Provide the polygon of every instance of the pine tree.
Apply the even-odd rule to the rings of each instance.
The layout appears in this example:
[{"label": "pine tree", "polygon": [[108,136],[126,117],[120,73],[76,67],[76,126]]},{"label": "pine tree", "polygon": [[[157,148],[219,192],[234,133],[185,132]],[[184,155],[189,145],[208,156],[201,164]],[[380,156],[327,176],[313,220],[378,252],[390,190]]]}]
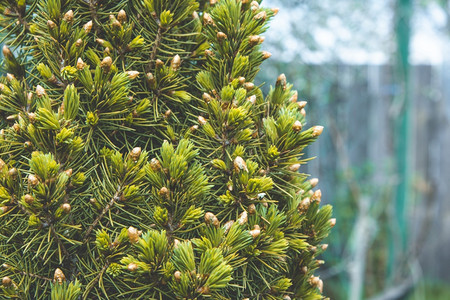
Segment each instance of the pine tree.
[{"label": "pine tree", "polygon": [[3,75],[0,80],[0,223],[1,299],[34,299],[322,299],[323,281],[313,273],[323,262],[317,258],[328,246],[321,243],[335,223],[329,206],[319,207],[322,192],[313,189],[319,182],[298,171],[309,160],[302,157],[304,149],[322,133],[321,125],[305,129],[305,101],[300,101],[283,74],[265,97],[254,80],[262,62],[270,57],[270,53],[261,50],[262,35],[277,10],[260,7],[259,1],[237,0],[128,0],[1,0],[0,5],[3,40]]}]

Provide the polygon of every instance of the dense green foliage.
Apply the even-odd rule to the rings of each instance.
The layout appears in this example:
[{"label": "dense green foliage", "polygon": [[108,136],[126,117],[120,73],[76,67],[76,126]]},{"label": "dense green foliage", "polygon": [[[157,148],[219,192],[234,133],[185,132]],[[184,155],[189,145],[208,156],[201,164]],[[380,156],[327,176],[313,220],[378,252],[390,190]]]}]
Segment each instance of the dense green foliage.
[{"label": "dense green foliage", "polygon": [[281,74],[266,97],[253,82],[261,63],[271,55],[259,49],[267,23],[277,11],[260,7],[257,1],[132,0],[120,1],[0,0],[1,24],[8,47],[3,48],[5,76],[1,77],[0,122],[0,253],[2,282],[0,295],[7,298],[40,299],[321,299],[322,281],[313,273],[323,262],[316,257],[327,248],[320,243],[334,224],[329,206],[320,207],[321,190],[312,191],[318,181],[300,173],[303,149],[322,133],[320,125],[305,129],[305,101],[297,101],[297,93]]}]

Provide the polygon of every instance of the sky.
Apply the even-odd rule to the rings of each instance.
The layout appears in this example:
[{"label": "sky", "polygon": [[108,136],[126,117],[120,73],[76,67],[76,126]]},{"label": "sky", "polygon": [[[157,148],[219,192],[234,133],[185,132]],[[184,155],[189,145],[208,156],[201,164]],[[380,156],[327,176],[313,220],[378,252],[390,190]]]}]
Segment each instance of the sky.
[{"label": "sky", "polygon": [[[276,53],[278,57],[285,61],[290,61],[300,57],[305,63],[320,63],[335,60],[350,64],[383,64],[388,62],[391,53],[395,47],[392,21],[393,19],[392,0],[367,0],[361,3],[360,10],[347,15],[345,9],[350,10],[352,3],[345,7],[344,3],[349,2],[358,3],[356,0],[343,1],[329,0],[332,6],[322,5],[331,12],[324,11],[320,18],[326,18],[326,20],[316,18],[304,11],[301,6],[288,8],[282,5],[288,0],[264,0],[263,5],[267,7],[279,7],[280,11],[272,21],[271,26],[266,34],[267,50]],[[445,36],[439,29],[445,26],[446,16],[437,4],[429,4],[426,9],[417,10],[413,17],[410,62],[414,64],[440,64],[445,60],[449,37]],[[316,49],[313,51],[298,39],[299,32],[291,24],[297,24],[297,29],[306,24],[311,35]]]}]

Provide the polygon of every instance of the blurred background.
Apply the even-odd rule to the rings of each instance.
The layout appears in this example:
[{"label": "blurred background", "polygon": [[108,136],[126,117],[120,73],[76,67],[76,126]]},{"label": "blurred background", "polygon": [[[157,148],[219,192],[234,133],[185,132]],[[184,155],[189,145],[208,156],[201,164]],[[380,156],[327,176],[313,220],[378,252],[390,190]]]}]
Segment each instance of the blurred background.
[{"label": "blurred background", "polygon": [[308,156],[318,156],[302,170],[319,179],[324,201],[334,206],[334,215],[338,221],[327,241],[330,245],[323,259],[327,262],[319,274],[325,283],[325,294],[332,299],[370,300],[400,299],[417,300],[421,299],[450,300],[450,202],[448,198],[450,184],[450,55],[450,0],[263,0],[263,6],[281,8],[265,36],[264,50],[272,52],[272,58],[264,63],[257,82],[266,82],[266,91],[280,73],[284,73],[308,104],[306,108],[309,125],[325,125],[325,130],[318,142],[308,149]]}]

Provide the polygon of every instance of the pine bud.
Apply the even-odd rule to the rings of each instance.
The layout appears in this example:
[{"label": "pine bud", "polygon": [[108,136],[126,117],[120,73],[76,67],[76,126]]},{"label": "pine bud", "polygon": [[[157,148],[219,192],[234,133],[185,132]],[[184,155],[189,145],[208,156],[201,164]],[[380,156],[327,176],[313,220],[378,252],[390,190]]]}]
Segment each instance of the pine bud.
[{"label": "pine bud", "polygon": [[251,9],[253,12],[259,10],[260,8],[259,3],[256,1],[252,1],[251,4]]},{"label": "pine bud", "polygon": [[57,27],[56,22],[55,24],[52,20],[48,20],[47,22],[47,26],[51,29],[53,29]]},{"label": "pine bud", "polygon": [[8,175],[14,180],[17,179],[18,172],[16,168],[12,168],[8,171]]},{"label": "pine bud", "polygon": [[245,211],[241,213],[238,220],[239,225],[243,225],[243,224],[247,223],[248,219],[248,215],[246,211]]},{"label": "pine bud", "polygon": [[138,268],[138,265],[135,263],[130,263],[129,265],[128,263],[127,270],[131,272],[135,272]]},{"label": "pine bud", "polygon": [[174,249],[177,249],[180,244],[180,241],[178,239],[174,239]]},{"label": "pine bud", "polygon": [[291,300],[291,297],[288,295],[284,295],[283,298],[283,300]]},{"label": "pine bud", "polygon": [[303,116],[304,118],[306,116],[306,112],[305,109],[301,109],[300,112]]},{"label": "pine bud", "polygon": [[208,103],[214,99],[207,93],[203,93],[202,98],[206,103]]},{"label": "pine bud", "polygon": [[243,85],[244,84],[246,80],[245,77],[241,76],[238,78],[238,80],[240,85]]},{"label": "pine bud", "polygon": [[231,220],[227,222],[226,222],[223,227],[225,231],[225,233],[229,231],[229,230],[232,226],[234,223],[234,222],[235,221]]},{"label": "pine bud", "polygon": [[82,39],[78,39],[75,43],[76,48],[77,47],[81,47],[83,44],[83,40]]},{"label": "pine bud", "polygon": [[81,58],[78,58],[77,62],[76,67],[78,70],[82,70],[85,66],[85,64]]},{"label": "pine bud", "polygon": [[11,207],[6,206],[2,206],[1,208],[0,206],[0,216],[9,211]]},{"label": "pine bud", "polygon": [[165,198],[168,197],[169,193],[169,191],[167,187],[162,187],[159,192],[159,195]]},{"label": "pine bud", "polygon": [[319,183],[319,179],[317,178],[311,178],[313,179],[309,179],[311,180],[309,181],[312,188],[313,188]]},{"label": "pine bud", "polygon": [[198,125],[194,125],[190,127],[190,131],[192,132],[196,132],[194,131],[198,130],[199,126],[198,128]]},{"label": "pine bud", "polygon": [[73,173],[73,169],[69,168],[68,170],[65,170],[65,174],[66,173],[68,177],[71,177]]},{"label": "pine bud", "polygon": [[297,122],[296,120],[292,126],[292,129],[296,132],[298,132],[302,130],[302,125],[300,121],[298,119]]},{"label": "pine bud", "polygon": [[65,21],[69,23],[73,21],[74,15],[72,10],[68,10],[70,11],[66,12],[63,18]]},{"label": "pine bud", "polygon": [[248,101],[253,105],[255,104],[257,99],[255,95],[253,95],[249,97],[248,96],[247,101]]},{"label": "pine bud", "polygon": [[109,56],[105,57],[101,62],[100,65],[102,69],[103,69],[105,73],[108,73],[110,70],[112,63],[112,58]]},{"label": "pine bud", "polygon": [[321,135],[323,131],[324,126],[323,128],[323,126],[315,126],[314,125],[313,130],[312,136],[315,137],[317,137]]},{"label": "pine bud", "polygon": [[333,227],[336,225],[336,220],[337,219],[334,218],[330,219],[329,223],[330,221],[330,226]]},{"label": "pine bud", "polygon": [[303,199],[300,203],[298,207],[299,210],[304,211],[308,210],[308,209],[310,205],[310,198],[307,198]]},{"label": "pine bud", "polygon": [[301,101],[297,103],[298,107],[298,109],[302,110],[303,109],[304,109],[307,104],[307,101]]},{"label": "pine bud", "polygon": [[164,62],[162,60],[158,59],[156,59],[155,64],[157,69],[159,69],[163,67],[164,66]]},{"label": "pine bud", "polygon": [[141,154],[141,149],[140,147],[137,147],[133,148],[129,155],[131,156],[129,157],[131,157],[133,161],[137,161],[139,158]]},{"label": "pine bud", "polygon": [[213,51],[212,51],[208,49],[207,49],[204,51],[206,56],[213,57],[214,57],[214,55]]},{"label": "pine bud", "polygon": [[214,25],[214,22],[211,16],[209,15],[211,14],[209,14],[205,12],[204,14],[203,12],[203,19],[204,25]]},{"label": "pine bud", "polygon": [[322,292],[323,294],[323,282],[320,278],[317,286],[321,294]]},{"label": "pine bud", "polygon": [[14,57],[12,52],[5,44],[2,49],[3,54],[5,58],[9,58],[10,59]]},{"label": "pine bud", "polygon": [[182,275],[180,271],[175,271],[174,275],[174,279],[178,282],[182,281],[181,280],[181,275]]},{"label": "pine bud", "polygon": [[34,201],[34,197],[31,195],[30,194],[26,194],[24,197],[24,201],[28,204],[32,204]]},{"label": "pine bud", "polygon": [[131,226],[127,229],[128,240],[129,238],[130,243],[137,243],[139,239],[140,233],[140,231],[137,231],[139,230]]},{"label": "pine bud", "polygon": [[317,287],[319,284],[320,278],[315,276],[311,276],[308,281],[309,281],[309,282],[312,286]]},{"label": "pine bud", "polygon": [[262,55],[264,60],[269,59],[272,55],[270,52],[266,51],[262,51]]},{"label": "pine bud", "polygon": [[327,250],[327,249],[329,245],[327,244],[323,244],[321,247],[321,248],[323,251]]},{"label": "pine bud", "polygon": [[251,91],[254,87],[254,83],[250,82],[246,82],[246,84],[245,82],[243,86],[247,91]]},{"label": "pine bud", "polygon": [[147,83],[151,86],[155,83],[155,79],[153,74],[149,72],[150,73],[147,73],[145,77],[146,77],[146,79]]},{"label": "pine bud", "polygon": [[123,27],[122,26],[121,22],[120,22],[116,19],[111,23],[113,24],[111,24],[113,28],[119,29]]},{"label": "pine bud", "polygon": [[306,274],[308,271],[308,267],[306,266],[304,266],[301,268],[302,272],[302,273]]},{"label": "pine bud", "polygon": [[276,84],[277,88],[279,86],[281,86],[283,90],[285,90],[287,85],[287,80],[285,74],[280,74],[277,79]]},{"label": "pine bud", "polygon": [[200,125],[205,125],[207,123],[206,119],[202,116],[198,116],[198,121]]},{"label": "pine bud", "polygon": [[279,11],[279,8],[272,8],[271,11],[275,14],[273,15],[277,15]]},{"label": "pine bud", "polygon": [[234,161],[233,164],[234,164],[234,168],[235,172],[239,173],[241,170],[245,170],[243,171],[248,172],[248,169],[246,163],[241,156],[237,156]]},{"label": "pine bud", "polygon": [[37,85],[36,88],[36,93],[39,98],[43,97],[42,96],[46,95],[46,91],[45,90],[41,85]]},{"label": "pine bud", "polygon": [[222,32],[218,32],[217,34],[217,38],[219,42],[223,41],[223,40],[227,39],[227,35],[226,34]]},{"label": "pine bud", "polygon": [[260,12],[254,16],[255,21],[256,20],[261,20],[261,18],[264,22],[265,21],[267,17],[267,15],[266,11],[262,11]]},{"label": "pine bud", "polygon": [[0,161],[0,172],[6,164],[1,158]]},{"label": "pine bud", "polygon": [[156,172],[161,170],[161,165],[158,159],[154,158],[152,158],[150,162],[150,166],[152,170]]},{"label": "pine bud", "polygon": [[89,33],[92,29],[93,25],[93,22],[91,21],[87,22],[83,27],[83,28],[85,31],[85,33]]},{"label": "pine bud", "polygon": [[6,76],[8,81],[11,82],[14,80],[16,80],[15,76],[13,74],[9,73],[8,72]]},{"label": "pine bud", "polygon": [[174,56],[171,62],[171,66],[172,70],[177,71],[180,67],[181,63],[181,59],[179,55],[178,54]]},{"label": "pine bud", "polygon": [[293,94],[290,98],[289,101],[293,103],[296,103],[298,99],[298,92],[296,91],[295,90]]},{"label": "pine bud", "polygon": [[210,5],[212,6],[216,4],[217,2],[217,0],[209,0]]},{"label": "pine bud", "polygon": [[61,205],[61,209],[67,214],[70,213],[71,209],[71,205],[69,203],[65,203]]},{"label": "pine bud", "polygon": [[319,189],[317,190],[316,190],[311,198],[311,200],[315,201],[320,203],[322,195],[321,190]]},{"label": "pine bud", "polygon": [[301,165],[297,163],[298,164],[293,164],[289,166],[289,170],[293,172],[297,172],[300,168]]},{"label": "pine bud", "polygon": [[254,229],[249,232],[250,234],[253,238],[254,239],[260,235],[260,226],[258,225],[254,225]]},{"label": "pine bud", "polygon": [[36,176],[32,174],[31,173],[28,177],[28,183],[32,186],[36,186],[39,182]]},{"label": "pine bud", "polygon": [[220,223],[218,219],[213,213],[209,212],[207,212],[204,217],[205,221],[205,223],[209,225],[211,224],[215,226],[217,228],[219,227],[219,223]]},{"label": "pine bud", "polygon": [[4,287],[8,287],[11,286],[12,282],[11,278],[7,276],[6,276],[2,278],[2,284]]},{"label": "pine bud", "polygon": [[249,43],[251,46],[255,46],[262,43],[265,39],[264,37],[256,35],[253,35],[249,37]]},{"label": "pine bud", "polygon": [[117,17],[118,21],[122,23],[122,24],[127,21],[127,17],[126,13],[123,9],[119,11]]},{"label": "pine bud", "polygon": [[57,268],[55,271],[54,275],[54,279],[53,282],[55,283],[59,283],[60,285],[65,281],[66,281],[65,275],[64,274],[61,269]]},{"label": "pine bud", "polygon": [[12,128],[13,128],[15,132],[19,133],[20,131],[20,125],[16,123],[14,124],[13,124]]},{"label": "pine bud", "polygon": [[248,209],[247,209],[249,214],[252,215],[256,213],[256,206],[254,204],[250,204],[248,207]]}]

